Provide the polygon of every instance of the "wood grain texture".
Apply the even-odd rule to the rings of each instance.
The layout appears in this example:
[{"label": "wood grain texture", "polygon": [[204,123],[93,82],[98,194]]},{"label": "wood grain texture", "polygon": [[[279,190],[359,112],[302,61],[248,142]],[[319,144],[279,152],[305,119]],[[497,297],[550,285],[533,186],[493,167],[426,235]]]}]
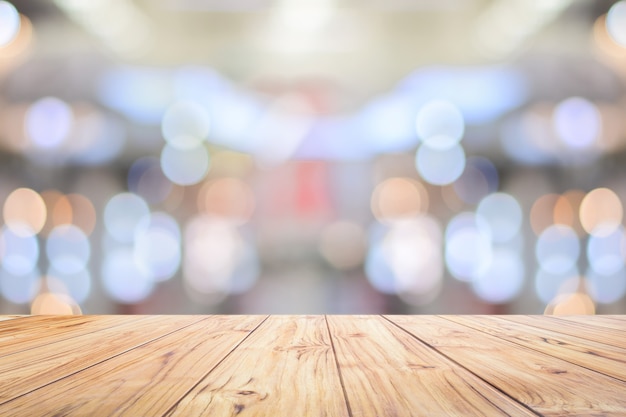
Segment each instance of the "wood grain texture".
[{"label": "wood grain texture", "polygon": [[622,348],[626,346],[626,331],[618,329],[608,329],[593,324],[593,315],[587,321],[579,322],[574,322],[551,316],[524,316],[512,315],[510,316],[502,316],[503,319],[527,325],[577,337]]},{"label": "wood grain texture", "polygon": [[0,405],[0,416],[74,415],[79,416],[148,416],[161,415],[196,383],[199,377],[210,370],[262,321],[264,317],[254,316],[215,316],[200,320],[180,330],[142,345],[123,355],[116,356],[45,386]]},{"label": "wood grain texture", "polygon": [[[0,343],[2,347],[0,351],[0,360],[5,356],[39,347],[44,347],[52,343],[77,337],[88,334],[98,334],[102,331],[123,324],[128,324],[128,319],[123,316],[32,316],[34,320],[21,320],[1,323],[7,325],[0,328]],[[144,320],[148,316],[137,316],[137,321]]]},{"label": "wood grain texture", "polygon": [[447,319],[474,329],[537,351],[604,374],[626,382],[626,349],[602,344],[572,336],[510,322],[496,317],[484,316],[446,316]]},{"label": "wood grain texture", "polygon": [[417,338],[432,346],[465,368],[542,415],[603,415],[611,413],[615,415],[626,415],[626,383],[574,364],[474,330],[441,317],[423,316],[416,317],[404,316],[390,316],[389,319],[411,333]]},{"label": "wood grain texture", "polygon": [[411,416],[514,415],[521,416],[534,414],[475,376],[378,316],[328,316],[328,321],[334,344],[338,364],[341,372],[346,394],[353,416],[371,417],[380,416]]},{"label": "wood grain texture", "polygon": [[287,416],[390,417],[413,416],[526,416],[626,416],[626,337],[624,316],[585,317],[503,316],[62,316],[0,317],[0,417],[25,416]]},{"label": "wood grain texture", "polygon": [[560,316],[556,316],[560,320],[571,321],[580,324],[587,324],[592,323],[594,327],[599,327],[597,328],[605,327],[619,331],[626,332],[626,316]]},{"label": "wood grain texture", "polygon": [[326,324],[323,316],[273,316],[210,373],[172,409],[168,416],[318,416],[339,417],[349,415],[345,402]]},{"label": "wood grain texture", "polygon": [[42,346],[25,350],[20,354],[18,362],[14,359],[15,354],[0,357],[0,404],[67,376],[75,373],[172,332],[192,323],[200,321],[201,317],[183,316],[164,319],[158,316],[144,317],[137,321],[125,321],[114,327],[100,330],[96,339],[89,333],[83,333],[79,336],[49,343]]}]

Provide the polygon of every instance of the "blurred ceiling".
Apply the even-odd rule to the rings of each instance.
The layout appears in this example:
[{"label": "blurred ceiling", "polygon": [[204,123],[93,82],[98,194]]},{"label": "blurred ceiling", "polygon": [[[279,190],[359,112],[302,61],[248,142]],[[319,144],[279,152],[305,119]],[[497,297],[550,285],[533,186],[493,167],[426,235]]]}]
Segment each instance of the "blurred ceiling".
[{"label": "blurred ceiling", "polygon": [[[359,1],[181,0],[119,0],[82,2],[78,0],[23,0],[15,4],[20,11],[31,18],[36,28],[36,43],[30,65],[40,68],[43,62],[49,67],[49,74],[36,77],[17,74],[8,90],[11,95],[29,99],[47,89],[40,84],[54,84],[57,89],[84,91],[80,82],[91,82],[90,76],[108,62],[170,67],[185,64],[208,65],[227,77],[243,84],[270,91],[304,83],[318,83],[342,94],[343,107],[360,106],[364,100],[388,90],[417,68],[434,64],[469,66],[526,61],[529,68],[540,65],[543,76],[549,78],[562,67],[573,64],[583,72],[598,66],[590,62],[593,48],[590,30],[595,19],[610,6],[607,2],[573,2],[566,0],[553,0],[541,2],[489,0],[377,0]],[[572,87],[579,83],[575,73],[570,75]],[[539,65],[532,58],[538,56],[542,58]],[[604,89],[588,88],[596,94]]]}]

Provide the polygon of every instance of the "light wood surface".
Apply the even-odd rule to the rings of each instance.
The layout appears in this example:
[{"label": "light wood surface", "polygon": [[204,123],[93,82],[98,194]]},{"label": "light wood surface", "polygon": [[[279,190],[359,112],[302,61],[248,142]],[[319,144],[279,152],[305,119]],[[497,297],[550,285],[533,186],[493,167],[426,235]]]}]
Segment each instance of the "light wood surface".
[{"label": "light wood surface", "polygon": [[360,416],[557,416],[567,415],[626,416],[626,316],[555,317],[535,316],[60,316],[0,316],[0,416]]}]

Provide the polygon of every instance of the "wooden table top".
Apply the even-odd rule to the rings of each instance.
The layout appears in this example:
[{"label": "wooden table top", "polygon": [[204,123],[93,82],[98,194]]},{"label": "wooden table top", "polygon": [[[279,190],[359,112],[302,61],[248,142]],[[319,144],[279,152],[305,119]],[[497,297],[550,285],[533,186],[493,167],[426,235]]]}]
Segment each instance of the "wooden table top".
[{"label": "wooden table top", "polygon": [[626,316],[194,316],[0,316],[0,416],[200,416],[449,416],[626,415]]}]

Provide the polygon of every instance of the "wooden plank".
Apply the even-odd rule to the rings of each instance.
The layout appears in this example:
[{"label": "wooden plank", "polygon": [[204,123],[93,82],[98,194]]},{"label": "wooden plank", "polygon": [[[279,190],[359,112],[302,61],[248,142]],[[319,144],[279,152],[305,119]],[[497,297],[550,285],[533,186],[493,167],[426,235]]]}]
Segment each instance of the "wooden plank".
[{"label": "wooden plank", "polygon": [[617,378],[626,383],[626,349],[619,348],[594,342],[576,337],[506,321],[496,316],[445,316],[444,318],[466,326],[543,353],[602,373]]},{"label": "wooden plank", "polygon": [[514,415],[519,416],[535,414],[464,369],[378,316],[328,316],[328,321],[343,382],[353,416],[394,416],[435,415],[450,416],[473,415]]},{"label": "wooden plank", "polygon": [[543,415],[599,415],[604,413],[616,415],[626,415],[626,383],[573,364],[468,328],[440,317],[420,316],[415,317],[403,316],[389,316],[388,319],[410,332],[417,338],[432,346],[445,355],[499,389]]},{"label": "wooden plank", "polygon": [[574,322],[576,323],[591,324],[598,327],[605,327],[621,331],[626,333],[626,319],[621,319],[616,316],[554,316],[560,320],[564,320]]},{"label": "wooden plank", "polygon": [[[94,333],[123,324],[129,320],[123,316],[44,316],[32,316],[33,320],[24,321],[20,320],[9,322],[10,326],[5,326],[0,332],[0,343],[3,347],[0,351],[0,358],[14,353],[48,345],[56,342]],[[138,320],[143,320],[149,316],[136,316]]]},{"label": "wooden plank", "polygon": [[501,317],[504,319],[531,326],[582,338],[600,343],[606,344],[621,348],[626,346],[626,332],[612,329],[602,328],[592,325],[589,321],[583,322],[573,322],[559,319],[553,316],[530,316],[509,315]]},{"label": "wooden plank", "polygon": [[188,325],[201,320],[199,316],[177,316],[165,317],[153,316],[155,317],[125,318],[125,322],[115,327],[101,330],[95,335],[88,333],[75,337],[47,344],[0,358],[0,404],[79,371],[117,355]]},{"label": "wooden plank", "polygon": [[[140,346],[125,353],[95,365],[17,398],[0,406],[0,416],[74,415],[81,416],[147,416],[162,415],[251,332],[265,318],[258,316],[214,316],[192,324],[185,328]],[[134,318],[129,315],[129,323]]]},{"label": "wooden plank", "polygon": [[272,316],[263,325],[184,397],[167,415],[172,416],[326,416],[339,417],[349,415],[345,402],[326,324],[323,316]]}]

